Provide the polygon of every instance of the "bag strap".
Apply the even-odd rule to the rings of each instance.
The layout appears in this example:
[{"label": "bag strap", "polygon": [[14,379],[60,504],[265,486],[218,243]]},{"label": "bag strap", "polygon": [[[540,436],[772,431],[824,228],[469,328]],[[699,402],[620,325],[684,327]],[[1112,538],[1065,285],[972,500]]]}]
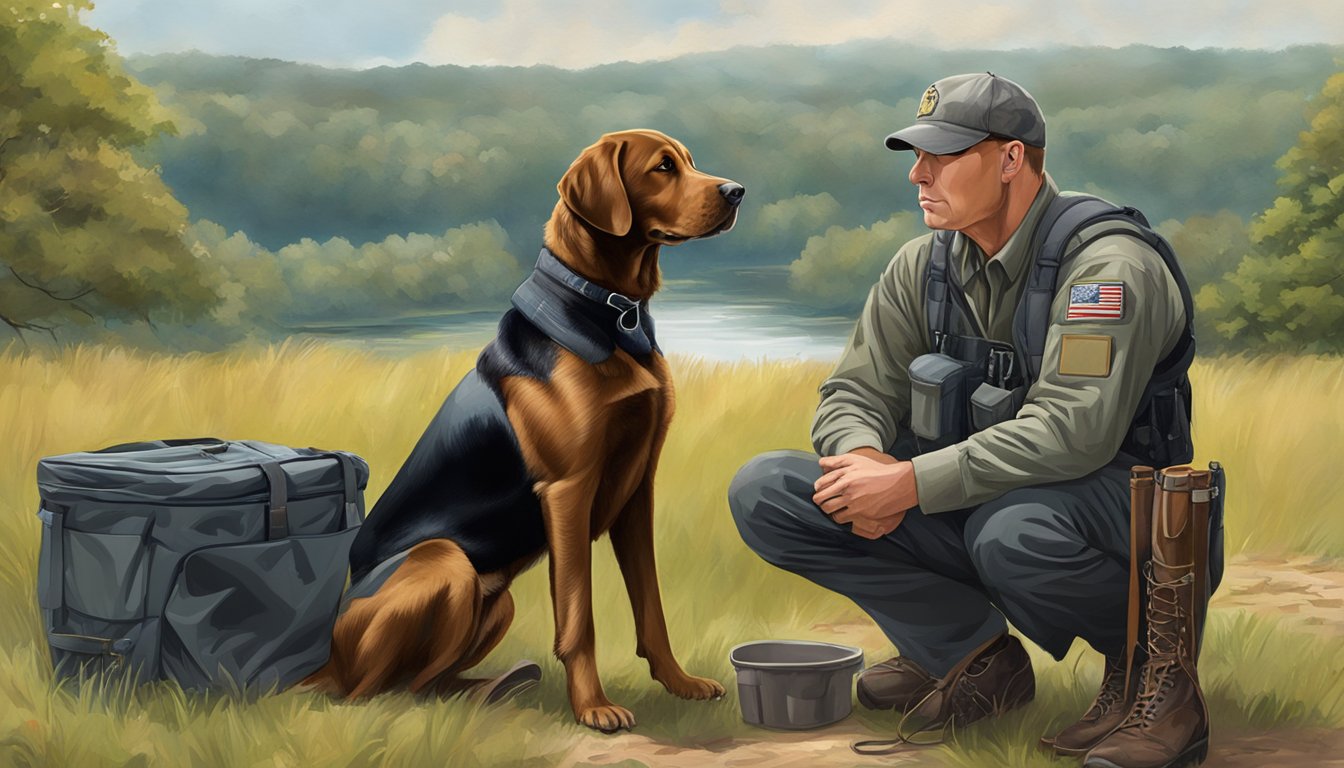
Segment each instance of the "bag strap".
[{"label": "bag strap", "polygon": [[49,509],[47,502],[42,502],[37,515],[46,529],[44,533],[49,544],[48,556],[39,573],[38,582],[38,599],[40,608],[58,614],[64,610],[64,592],[63,588],[65,551],[64,528],[64,516],[62,512]]},{"label": "bag strap", "polygon": [[[1193,299],[1182,270],[1170,247],[1163,238],[1152,230],[1145,216],[1135,208],[1117,206],[1103,199],[1088,195],[1058,195],[1046,210],[1033,236],[1032,251],[1036,257],[1014,320],[1014,339],[1024,356],[1028,374],[1033,381],[1039,377],[1060,267],[1072,256],[1100,238],[1118,234],[1132,237],[1146,244],[1158,254],[1177,285],[1185,313],[1185,328],[1173,351],[1155,366],[1155,376],[1169,375],[1173,383],[1182,376],[1194,351],[1193,336]],[[1083,229],[1107,221],[1115,221],[1129,226],[1103,228],[1090,233],[1087,239],[1072,250],[1066,250],[1070,240]]]},{"label": "bag strap", "polygon": [[93,452],[98,454],[109,453],[125,453],[183,446],[201,445],[206,453],[218,453],[227,449],[228,442],[215,437],[202,437],[200,438],[156,440],[120,444],[101,449]]},{"label": "bag strap", "polygon": [[274,540],[287,537],[289,532],[287,514],[287,480],[284,472],[277,461],[265,461],[258,465],[267,481],[269,489],[267,540]]},{"label": "bag strap", "polygon": [[[1087,196],[1069,197],[1093,202],[1079,203],[1056,222],[1041,250],[1042,256],[1059,257],[1061,263],[1104,237],[1121,236],[1132,238],[1146,245],[1158,255],[1177,287],[1184,313],[1184,323],[1177,341],[1170,352],[1156,364],[1135,408],[1136,415],[1149,414],[1155,397],[1178,399],[1185,411],[1176,417],[1185,420],[1187,427],[1173,430],[1171,425],[1153,425],[1136,421],[1130,425],[1121,448],[1146,463],[1162,466],[1189,461],[1191,450],[1188,434],[1192,403],[1188,371],[1195,354],[1193,298],[1179,262],[1167,241],[1152,230],[1143,214],[1135,208],[1114,206],[1101,199]],[[1025,331],[1025,341],[1034,347],[1028,363],[1032,368],[1033,378],[1037,376],[1050,323],[1052,292],[1048,299],[1026,307],[1026,317],[1015,317],[1015,331]],[[1066,252],[1069,241],[1086,229],[1085,236],[1077,246]],[[1173,442],[1182,434],[1188,435],[1184,443]]]},{"label": "bag strap", "polygon": [[[287,537],[289,532],[287,513],[287,483],[286,476],[278,461],[262,461],[257,465],[267,480],[269,492],[267,540],[273,540]],[[237,441],[237,442],[273,459],[283,458],[283,455],[268,449],[265,444],[257,441]]]},{"label": "bag strap", "polygon": [[359,510],[357,481],[358,477],[353,460],[349,454],[343,451],[327,450],[311,447],[302,450],[312,452],[306,456],[300,453],[294,456],[276,452],[263,442],[246,440],[238,442],[260,453],[277,459],[312,458],[328,457],[335,460],[342,474],[343,488],[343,508],[345,529],[355,528],[364,522]]},{"label": "bag strap", "polygon": [[130,637],[116,638],[106,638],[94,636],[67,634],[53,632],[48,634],[49,644],[56,649],[79,654],[121,657],[131,652],[134,648],[134,642]]},{"label": "bag strap", "polygon": [[1057,289],[1058,275],[1062,264],[1067,260],[1066,247],[1076,232],[1086,223],[1098,217],[1120,211],[1117,207],[1102,199],[1086,195],[1058,195],[1050,203],[1033,230],[1028,252],[1034,259],[1014,316],[1013,334],[1026,381],[1033,382],[1039,378],[1043,362],[1045,344],[1049,329],[1051,310]]},{"label": "bag strap", "polygon": [[359,510],[357,480],[357,474],[353,459],[348,453],[341,451],[324,451],[314,448],[309,448],[319,455],[332,457],[338,462],[342,474],[344,490],[344,523],[346,529],[354,528],[362,524],[363,520]]},{"label": "bag strap", "polygon": [[946,274],[953,233],[945,229],[935,232],[932,242],[929,259],[925,274],[925,313],[930,335],[930,349],[936,352],[940,351],[943,337],[949,330],[950,320],[950,302]]},{"label": "bag strap", "polygon": [[[947,230],[938,230],[934,234],[925,271],[925,317],[928,326],[931,352],[947,353],[947,337],[970,333],[966,338],[983,338],[985,334],[981,327],[981,323],[966,300],[959,280],[948,270],[956,232]],[[954,310],[961,320],[957,327],[953,328],[953,314]]]}]

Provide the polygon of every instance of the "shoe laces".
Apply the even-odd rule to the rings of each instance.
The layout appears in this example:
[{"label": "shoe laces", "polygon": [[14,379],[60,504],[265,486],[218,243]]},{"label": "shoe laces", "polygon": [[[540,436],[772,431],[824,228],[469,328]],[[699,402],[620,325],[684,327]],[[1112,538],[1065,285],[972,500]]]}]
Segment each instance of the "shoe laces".
[{"label": "shoe laces", "polygon": [[[929,746],[945,742],[949,731],[970,720],[977,719],[971,715],[981,714],[991,716],[1001,712],[1002,703],[981,693],[974,679],[984,674],[996,658],[1012,648],[1006,640],[984,651],[961,671],[951,685],[942,690],[944,712],[912,728],[911,721],[935,695],[940,693],[939,687],[932,687],[918,702],[903,715],[896,727],[897,737],[890,739],[857,741],[851,744],[851,749],[858,754],[871,755],[891,754],[904,745]],[[1032,674],[1028,666],[1025,673]],[[1024,673],[1020,670],[1014,677]]]},{"label": "shoe laces", "polygon": [[905,656],[897,656],[883,662],[878,665],[879,668],[885,668],[902,673],[911,673],[917,675],[920,679],[932,680],[932,677],[918,665]]},{"label": "shoe laces", "polygon": [[1113,662],[1107,658],[1105,673],[1101,688],[1087,714],[1099,717],[1113,710],[1123,703],[1125,691],[1126,670],[1123,662]]}]

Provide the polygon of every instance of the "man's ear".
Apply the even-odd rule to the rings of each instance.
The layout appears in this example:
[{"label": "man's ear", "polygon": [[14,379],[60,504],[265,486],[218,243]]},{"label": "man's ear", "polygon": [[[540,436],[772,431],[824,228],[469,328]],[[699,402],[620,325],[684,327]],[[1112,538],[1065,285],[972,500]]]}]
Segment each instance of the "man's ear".
[{"label": "man's ear", "polygon": [[1001,173],[1003,182],[1006,183],[1012,180],[1022,169],[1025,165],[1025,146],[1022,141],[1013,140],[1007,142],[1003,145]]},{"label": "man's ear", "polygon": [[596,143],[584,150],[566,172],[557,185],[561,198],[570,210],[590,225],[610,235],[625,236],[632,226],[632,210],[621,176],[621,162],[626,142],[604,137]]}]

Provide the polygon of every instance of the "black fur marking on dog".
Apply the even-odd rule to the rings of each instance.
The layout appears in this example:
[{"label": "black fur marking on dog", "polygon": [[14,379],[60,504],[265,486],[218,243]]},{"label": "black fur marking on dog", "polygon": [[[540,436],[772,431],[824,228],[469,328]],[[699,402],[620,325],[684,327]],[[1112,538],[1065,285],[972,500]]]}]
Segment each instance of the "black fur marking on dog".
[{"label": "black fur marking on dog", "polygon": [[548,382],[557,358],[558,346],[538,328],[514,309],[510,309],[501,317],[496,338],[484,347],[477,360],[476,367],[485,383],[502,399],[500,380],[507,376],[522,376]]},{"label": "black fur marking on dog", "polygon": [[[475,366],[452,391],[360,529],[350,552],[353,585],[380,564],[426,539],[443,538],[457,542],[479,573],[488,573],[545,550],[546,540],[540,504],[512,427],[505,414],[501,381],[508,376],[522,376],[548,383],[562,347],[593,363],[606,359],[619,347],[642,358],[658,349],[646,303],[628,303],[624,311],[639,318],[632,332],[619,328],[622,310],[597,298],[611,293],[575,274],[544,250],[539,265],[515,294],[513,307],[501,317],[496,337],[482,349]],[[548,328],[544,330],[528,316],[529,311]]]},{"label": "black fur marking on dog", "polygon": [[377,564],[422,541],[435,538],[451,539],[460,546],[479,574],[498,570],[524,557],[541,553],[546,547],[545,529],[539,502],[513,430],[496,395],[476,371],[470,371],[452,391],[360,529],[350,552],[352,583],[361,579]]}]

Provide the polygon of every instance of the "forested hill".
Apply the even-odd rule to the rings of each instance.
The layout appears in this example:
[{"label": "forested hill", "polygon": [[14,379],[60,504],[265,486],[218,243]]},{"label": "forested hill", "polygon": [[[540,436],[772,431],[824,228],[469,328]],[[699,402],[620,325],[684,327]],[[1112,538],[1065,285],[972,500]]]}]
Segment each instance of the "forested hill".
[{"label": "forested hill", "polygon": [[797,259],[807,240],[833,226],[868,227],[915,206],[906,174],[910,158],[883,149],[882,137],[912,121],[919,96],[930,81],[949,74],[988,69],[1025,85],[1042,105],[1048,120],[1048,169],[1063,188],[1089,191],[1142,208],[1156,222],[1226,211],[1246,219],[1270,206],[1276,193],[1274,163],[1306,128],[1305,110],[1344,55],[1342,47],[1297,47],[1278,52],[1146,48],[1003,51],[932,51],[879,42],[818,48],[778,47],[689,56],[666,62],[608,65],[580,71],[540,68],[411,66],[350,72],[277,61],[181,54],[131,58],[127,67],[176,112],[177,135],[160,139],[146,150],[193,219],[207,219],[273,250],[306,238],[377,242],[392,234],[435,233],[477,222],[499,222],[519,260],[530,261],[556,196],[554,184],[578,151],[604,132],[632,127],[656,127],[687,142],[702,169],[741,181],[748,189],[740,228],[722,239],[687,245],[664,263],[671,275],[707,262],[785,264]]}]

